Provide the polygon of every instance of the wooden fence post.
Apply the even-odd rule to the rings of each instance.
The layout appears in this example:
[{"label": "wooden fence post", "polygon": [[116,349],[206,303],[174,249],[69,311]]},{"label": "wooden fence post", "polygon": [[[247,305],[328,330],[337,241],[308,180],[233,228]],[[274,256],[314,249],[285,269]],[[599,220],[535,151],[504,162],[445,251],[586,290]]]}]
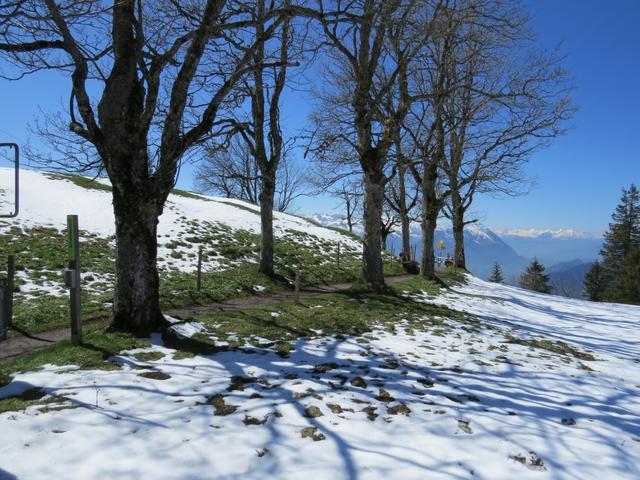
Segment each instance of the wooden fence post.
[{"label": "wooden fence post", "polygon": [[7,279],[0,286],[0,306],[1,310],[0,315],[0,340],[6,340],[8,329],[12,326],[13,303],[14,278],[15,270],[15,259],[14,255],[9,255],[7,258]]},{"label": "wooden fence post", "polygon": [[300,286],[301,278],[300,271],[299,267],[296,271],[295,280],[295,302],[297,303],[299,302]]},{"label": "wooden fence post", "polygon": [[201,280],[202,258],[202,247],[199,247],[198,252],[197,263],[196,284],[196,288],[199,293],[201,290]]},{"label": "wooden fence post", "polygon": [[7,316],[6,319],[6,323],[8,327],[12,327],[13,317],[13,301],[15,285],[15,255],[8,255],[7,260],[7,289],[5,293],[7,297],[5,300],[7,306],[6,309]]},{"label": "wooden fence post", "polygon": [[2,308],[0,308],[0,342],[6,340],[7,336],[8,326],[7,322],[5,318],[4,299],[5,286],[4,282],[0,282],[0,301]]},{"label": "wooden fence post", "polygon": [[71,335],[71,340],[74,345],[82,344],[81,302],[80,271],[80,252],[78,222],[78,215],[67,215],[68,267],[65,274],[66,285],[70,288]]}]

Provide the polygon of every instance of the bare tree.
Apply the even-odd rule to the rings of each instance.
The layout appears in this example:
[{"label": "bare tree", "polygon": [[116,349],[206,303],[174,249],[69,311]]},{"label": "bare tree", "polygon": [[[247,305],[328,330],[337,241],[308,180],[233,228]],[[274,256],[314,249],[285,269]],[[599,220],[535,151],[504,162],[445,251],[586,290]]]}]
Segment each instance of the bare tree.
[{"label": "bare tree", "polygon": [[575,110],[569,98],[570,88],[566,71],[561,68],[561,59],[555,51],[548,53],[537,48],[527,26],[527,19],[518,3],[501,5],[488,3],[482,16],[461,30],[455,48],[451,49],[448,70],[452,87],[446,98],[443,111],[447,134],[448,153],[444,158],[443,168],[446,173],[451,194],[444,212],[452,221],[455,248],[454,261],[456,267],[466,268],[463,227],[477,220],[465,218],[476,194],[489,192],[516,195],[526,191],[527,180],[522,168],[534,152],[545,146],[565,131],[563,125],[572,115]]},{"label": "bare tree", "polygon": [[[261,188],[261,172],[246,143],[236,137],[230,141],[227,148],[211,148],[196,169],[194,177],[195,189],[202,193],[216,194],[231,198],[242,200],[258,205]],[[302,169],[290,160],[290,157],[285,150],[276,173],[276,192],[274,200],[274,209],[281,211],[288,211],[293,208],[295,200],[307,193],[306,178]]]},{"label": "bare tree", "polygon": [[257,20],[250,15],[241,1],[210,0],[186,3],[164,0],[146,3],[133,0],[120,0],[109,3],[97,0],[83,0],[60,3],[53,0],[18,0],[0,5],[0,55],[17,68],[21,76],[46,69],[55,69],[69,74],[71,85],[68,129],[94,149],[112,184],[116,237],[116,275],[112,321],[114,326],[145,334],[163,321],[159,303],[159,278],[157,268],[157,225],[167,197],[174,185],[181,159],[211,131],[238,81],[253,69],[256,52],[287,18],[275,4]]},{"label": "bare tree", "polygon": [[348,229],[352,234],[356,215],[358,215],[362,206],[363,195],[361,182],[351,179],[345,179],[343,178],[337,186],[335,186],[328,190],[331,194],[339,198],[344,206],[344,210]]},{"label": "bare tree", "polygon": [[400,135],[398,134],[395,144],[395,157],[394,174],[391,180],[387,184],[385,195],[386,205],[397,214],[401,226],[402,238],[402,246],[400,254],[401,260],[406,263],[412,261],[411,254],[411,222],[417,219],[413,214],[415,208],[419,203],[420,192],[416,182],[412,182],[413,176],[408,173],[413,160],[405,155]]},{"label": "bare tree", "polygon": [[[334,61],[329,72],[321,106],[316,113],[316,152],[321,159],[340,162],[357,161],[362,173],[364,185],[364,215],[363,278],[365,283],[375,290],[385,289],[382,256],[382,215],[385,185],[388,179],[385,171],[396,134],[410,106],[410,96],[406,73],[415,53],[429,32],[428,23],[432,13],[426,2],[394,0],[390,1],[374,0],[342,1],[331,2],[339,9],[347,10],[350,15],[347,21],[336,22],[326,18],[320,20],[324,42],[330,47],[327,52]],[[336,155],[338,150],[351,152],[346,156]],[[324,1],[320,0],[320,11],[324,10]]]}]

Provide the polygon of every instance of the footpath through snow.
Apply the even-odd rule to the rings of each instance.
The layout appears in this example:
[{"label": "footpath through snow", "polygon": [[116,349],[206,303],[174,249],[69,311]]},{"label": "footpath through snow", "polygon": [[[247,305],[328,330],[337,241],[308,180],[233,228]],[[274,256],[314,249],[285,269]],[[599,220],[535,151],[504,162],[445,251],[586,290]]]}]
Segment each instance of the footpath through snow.
[{"label": "footpath through snow", "polygon": [[[37,407],[0,414],[0,478],[54,478],[263,479],[268,478],[361,479],[441,479],[462,478],[493,479],[640,479],[640,307],[598,304],[533,293],[469,278],[469,283],[434,298],[417,298],[476,315],[481,322],[462,322],[444,318],[441,325],[422,328],[420,322],[400,321],[394,332],[382,328],[357,339],[352,337],[322,337],[294,342],[295,351],[284,359],[271,350],[255,348],[180,359],[156,337],[150,350],[164,355],[156,361],[137,361],[128,353],[117,358],[125,367],[118,371],[79,371],[69,367],[53,367],[16,376],[12,384],[0,389],[0,398],[38,385],[50,394],[67,397],[66,404],[77,408],[41,413]],[[539,346],[561,347],[560,354]]]}]

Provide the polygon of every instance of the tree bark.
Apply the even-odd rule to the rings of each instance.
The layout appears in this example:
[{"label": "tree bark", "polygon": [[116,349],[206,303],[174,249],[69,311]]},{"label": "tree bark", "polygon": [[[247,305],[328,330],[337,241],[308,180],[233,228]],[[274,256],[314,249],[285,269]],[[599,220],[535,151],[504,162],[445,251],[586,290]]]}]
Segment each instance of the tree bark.
[{"label": "tree bark", "polygon": [[454,259],[454,264],[456,268],[461,268],[466,269],[466,265],[464,239],[464,210],[460,196],[457,191],[452,191],[452,203],[451,216],[455,246]]},{"label": "tree bark", "polygon": [[410,227],[409,210],[407,206],[405,178],[406,174],[406,166],[401,165],[398,172],[399,176],[399,212],[401,221],[402,243],[401,259],[405,262],[411,261]]},{"label": "tree bark", "polygon": [[273,232],[273,209],[275,193],[275,171],[265,174],[263,172],[261,191],[259,198],[260,202],[261,224],[261,234],[260,255],[259,272],[270,276],[274,276],[274,252],[273,241],[274,237]]},{"label": "tree bark", "polygon": [[367,286],[376,291],[381,291],[386,288],[384,280],[382,256],[382,223],[381,221],[384,202],[384,184],[385,178],[381,169],[370,169],[364,172],[364,217],[363,266],[363,280]]},{"label": "tree bark", "polygon": [[156,237],[158,221],[161,210],[155,200],[138,194],[116,194],[114,189],[114,211],[116,222],[116,269],[112,324],[115,328],[132,332],[138,335],[148,335],[163,323],[164,319],[160,309],[159,298],[159,277],[157,269],[157,242]]},{"label": "tree bark", "polygon": [[425,162],[425,170],[423,175],[421,188],[423,197],[422,230],[422,245],[421,274],[426,278],[432,280],[436,279],[435,270],[435,260],[434,241],[438,215],[442,206],[437,194],[437,173],[438,165],[434,158]]}]

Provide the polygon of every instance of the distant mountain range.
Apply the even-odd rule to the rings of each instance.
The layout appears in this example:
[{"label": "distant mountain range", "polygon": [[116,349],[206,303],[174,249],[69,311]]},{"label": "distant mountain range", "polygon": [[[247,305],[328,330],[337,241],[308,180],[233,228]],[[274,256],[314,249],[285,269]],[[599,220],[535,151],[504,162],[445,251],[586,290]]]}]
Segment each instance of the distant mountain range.
[{"label": "distant mountain range", "polygon": [[[536,258],[547,267],[555,293],[567,296],[578,297],[582,296],[584,275],[596,258],[602,244],[602,238],[591,234],[570,229],[494,229],[477,225],[468,225],[465,230],[465,245],[468,269],[475,275],[482,278],[489,278],[495,261],[500,263],[506,283],[516,284],[520,276],[532,259]],[[443,223],[436,231],[436,243],[442,240],[446,249],[443,253],[445,255],[454,253],[454,242],[451,228]],[[340,215],[316,214],[308,217],[326,226],[346,228],[346,223]],[[420,224],[414,223],[411,227],[411,243],[416,249],[417,259],[421,254],[420,242],[421,234]],[[401,233],[397,231],[389,235],[387,249],[398,254],[401,248]],[[354,233],[362,234],[362,226],[358,223],[354,228]]]}]

